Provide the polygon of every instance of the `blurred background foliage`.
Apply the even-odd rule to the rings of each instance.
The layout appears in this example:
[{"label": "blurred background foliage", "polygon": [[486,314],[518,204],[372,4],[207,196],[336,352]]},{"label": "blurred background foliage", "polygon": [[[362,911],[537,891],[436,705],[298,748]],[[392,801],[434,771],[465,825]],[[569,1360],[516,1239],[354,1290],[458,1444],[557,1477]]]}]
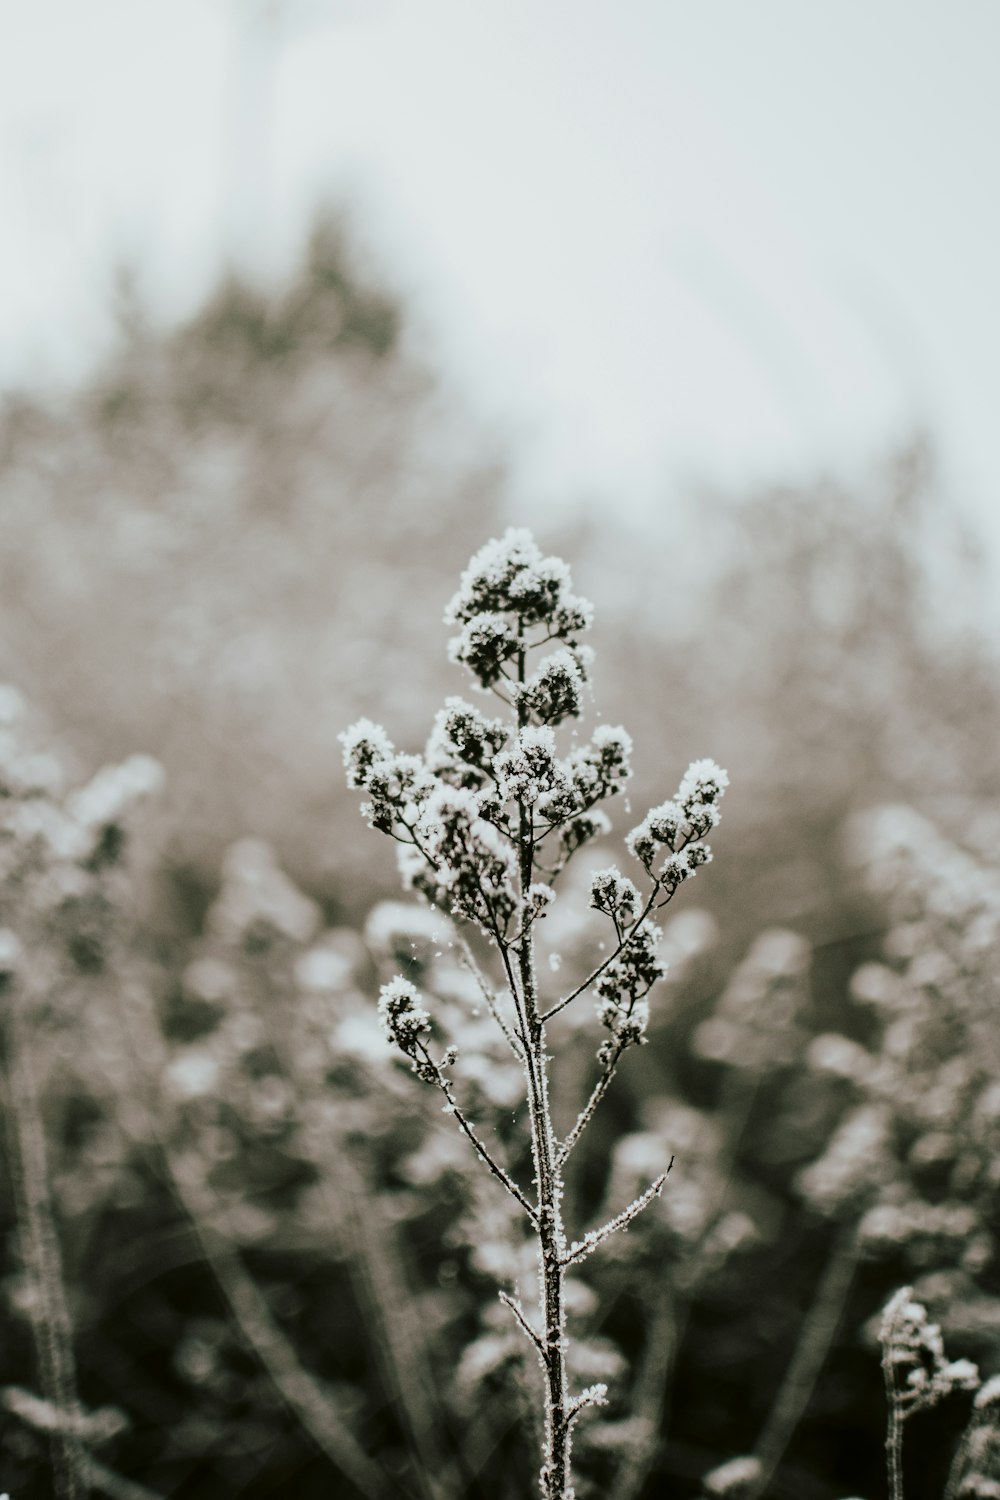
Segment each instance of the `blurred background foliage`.
[{"label": "blurred background foliage", "polygon": [[[444,693],[464,687],[445,660],[442,608],[471,552],[509,521],[531,524],[597,605],[595,703],[636,737],[635,817],[699,755],[714,755],[733,777],[716,859],[667,931],[674,976],[651,1046],[634,1060],[582,1152],[571,1190],[584,1223],[618,1204],[672,1152],[678,1159],[658,1217],[589,1267],[578,1305],[600,1336],[581,1340],[582,1379],[609,1373],[629,1395],[581,1440],[582,1494],[697,1494],[705,1471],[761,1441],[774,1495],[877,1494],[883,1412],[868,1320],[894,1285],[922,1274],[987,1374],[1000,1368],[996,1185],[968,1142],[986,1136],[990,971],[999,932],[995,888],[1000,701],[995,644],[979,625],[976,556],[941,495],[928,443],[917,439],[858,491],[830,483],[736,497],[700,494],[636,528],[609,504],[577,517],[511,515],[502,465],[412,352],[403,309],[359,270],[342,224],[319,225],[303,269],[279,296],[230,281],[185,328],[154,332],[123,282],[119,352],[86,388],[51,400],[8,395],[0,426],[0,674],[30,701],[76,781],[105,761],[147,750],[167,772],[152,830],[134,838],[145,873],[108,890],[92,852],[83,887],[35,859],[8,876],[1,921],[63,955],[30,971],[21,1042],[37,1075],[85,1407],[123,1412],[114,1465],[166,1496],[238,1496],[337,1494],[500,1500],[529,1492],[509,1327],[497,1321],[487,1276],[510,1271],[509,1229],[434,1108],[384,1054],[369,1001],[380,963],[404,962],[433,989],[478,1072],[465,1077],[479,1113],[506,1140],[513,1096],[469,1015],[462,975],[415,944],[394,908],[364,935],[368,910],[398,888],[390,849],[366,830],[343,786],[336,732],[362,713],[383,721],[399,746],[421,744]],[[21,1264],[7,1201],[5,1383],[32,1388],[30,1276]],[[48,1493],[40,1424],[11,1419],[0,1478],[18,1500]],[[13,752],[7,809],[59,806],[60,791]],[[559,1048],[566,1095],[586,1091],[590,1041],[567,1024]],[[590,937],[554,912],[549,929],[570,971],[584,967]],[[941,1492],[941,1457],[914,1483],[914,1499]],[[803,1320],[821,1363],[792,1359]],[[883,825],[871,810],[906,803],[910,822]],[[937,1086],[937,1119],[920,1115]]]}]

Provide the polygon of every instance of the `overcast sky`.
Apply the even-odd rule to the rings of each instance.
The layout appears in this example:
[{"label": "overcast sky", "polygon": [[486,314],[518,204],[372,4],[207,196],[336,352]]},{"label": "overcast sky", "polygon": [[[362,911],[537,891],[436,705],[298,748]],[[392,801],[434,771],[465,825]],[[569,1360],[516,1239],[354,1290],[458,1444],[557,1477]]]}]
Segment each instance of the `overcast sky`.
[{"label": "overcast sky", "polygon": [[291,265],[316,201],[332,191],[353,201],[370,251],[410,299],[424,344],[476,411],[517,441],[519,489],[543,498],[607,494],[640,507],[697,478],[728,483],[859,466],[919,422],[938,438],[950,489],[1000,534],[1000,354],[1000,187],[998,183],[1000,6],[995,0],[699,0],[289,0],[272,19],[263,0],[0,0],[0,381],[63,379],[83,371],[105,339],[112,266],[130,260],[153,307],[165,318],[193,309],[228,255],[266,274]]}]

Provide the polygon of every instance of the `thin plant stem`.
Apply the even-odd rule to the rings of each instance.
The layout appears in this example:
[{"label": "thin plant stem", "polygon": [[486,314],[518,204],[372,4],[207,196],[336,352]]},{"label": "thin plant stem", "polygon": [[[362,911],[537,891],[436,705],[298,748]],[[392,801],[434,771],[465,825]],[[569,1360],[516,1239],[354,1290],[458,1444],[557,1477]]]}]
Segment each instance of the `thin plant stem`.
[{"label": "thin plant stem", "polygon": [[465,935],[460,935],[459,940],[463,961],[473,976],[490,1013],[503,1034],[515,1056],[523,1062],[523,1047],[520,1041],[513,1033],[500,1009],[499,1002],[481,971]]},{"label": "thin plant stem", "polygon": [[624,1228],[658,1197],[673,1166],[672,1156],[667,1169],[657,1177],[643,1193],[618,1215],[595,1230],[587,1232],[582,1241],[574,1242],[562,1257],[563,1265],[575,1264],[585,1259],[607,1239],[620,1229]]},{"label": "thin plant stem", "polygon": [[604,1068],[586,1103],[580,1112],[574,1124],[559,1148],[558,1155],[558,1162],[560,1166],[564,1165],[605,1094],[614,1076],[623,1048],[618,1047]]},{"label": "thin plant stem", "polygon": [[[539,1011],[532,923],[524,924],[517,948],[522,1016],[527,1042],[525,1067],[531,1130],[531,1147],[537,1193],[536,1232],[539,1244],[542,1363],[545,1387],[545,1425],[543,1462],[539,1478],[543,1500],[563,1500],[571,1491],[571,1425],[566,1357],[566,1318],[564,1296],[564,1234],[561,1209],[563,1188],[549,1102],[545,1023]],[[523,802],[518,803],[518,874],[522,912],[533,874],[533,843],[530,812]],[[517,698],[518,729],[523,729],[528,721],[522,697]],[[518,683],[525,682],[525,650],[523,644],[518,654]]]},{"label": "thin plant stem", "polygon": [[903,1443],[903,1421],[898,1411],[893,1407],[889,1413],[886,1440],[886,1448],[889,1488],[891,1500],[904,1500],[902,1459]]},{"label": "thin plant stem", "polygon": [[673,1286],[665,1280],[649,1321],[644,1347],[632,1390],[634,1434],[619,1465],[614,1484],[614,1500],[633,1500],[644,1484],[656,1452],[659,1433],[668,1393],[670,1374],[679,1344],[683,1320]]},{"label": "thin plant stem", "polygon": [[886,1340],[883,1348],[882,1365],[888,1408],[888,1415],[885,1445],[889,1494],[891,1500],[904,1500],[903,1471],[903,1438],[904,1416],[896,1387],[892,1358],[891,1340]]},{"label": "thin plant stem", "polygon": [[796,1348],[754,1450],[761,1466],[756,1480],[748,1491],[747,1500],[754,1500],[766,1490],[808,1405],[840,1324],[853,1281],[858,1259],[858,1246],[854,1226],[850,1225],[839,1234],[832,1248],[809,1310],[803,1322]]},{"label": "thin plant stem", "polygon": [[613,950],[568,994],[552,1005],[545,1013],[542,1019],[547,1022],[567,1007],[582,994],[591,988],[616,958],[620,956],[640,930],[654,908],[656,896],[662,887],[658,880],[654,886],[639,917],[630,929],[621,937]]},{"label": "thin plant stem", "polygon": [[49,1184],[46,1141],[35,1064],[31,1025],[25,1013],[30,998],[15,978],[0,984],[2,994],[4,1069],[8,1106],[11,1176],[17,1210],[19,1240],[24,1264],[31,1282],[32,1302],[31,1318],[40,1384],[44,1396],[66,1420],[49,1437],[55,1500],[84,1500],[89,1493],[86,1449],[75,1428],[79,1418],[72,1325],[65,1292],[61,1254]]}]

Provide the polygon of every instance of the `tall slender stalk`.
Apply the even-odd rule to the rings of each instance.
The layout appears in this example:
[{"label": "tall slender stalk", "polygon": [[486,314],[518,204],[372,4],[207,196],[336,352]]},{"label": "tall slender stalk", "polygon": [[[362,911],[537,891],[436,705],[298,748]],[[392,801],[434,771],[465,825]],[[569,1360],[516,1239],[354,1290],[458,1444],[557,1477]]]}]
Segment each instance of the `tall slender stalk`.
[{"label": "tall slender stalk", "polygon": [[[64,1287],[62,1261],[49,1183],[46,1141],[36,1071],[31,1023],[26,1011],[30,1000],[5,952],[0,958],[0,1015],[2,1019],[2,1049],[10,1151],[10,1172],[17,1211],[19,1241],[23,1263],[31,1284],[31,1319],[41,1391],[59,1417],[49,1436],[53,1487],[56,1500],[84,1500],[89,1493],[87,1452],[79,1434],[81,1414],[77,1398],[72,1325]],[[9,938],[10,934],[0,934],[0,947]]]},{"label": "tall slender stalk", "polygon": [[947,1361],[940,1328],[928,1320],[925,1307],[914,1300],[912,1287],[902,1287],[890,1300],[884,1309],[879,1336],[882,1347],[882,1365],[888,1409],[887,1435],[885,1443],[890,1500],[904,1500],[903,1467],[903,1440],[905,1422],[918,1412],[929,1409],[953,1392],[976,1390],[980,1385],[978,1369],[966,1359]]},{"label": "tall slender stalk", "polygon": [[831,1250],[809,1309],[803,1320],[796,1346],[755,1449],[760,1468],[757,1478],[748,1488],[747,1500],[755,1500],[766,1491],[807,1408],[839,1327],[854,1278],[859,1251],[854,1225],[849,1225],[839,1233]]},{"label": "tall slender stalk", "polygon": [[[530,925],[520,938],[518,958],[528,1044],[524,1053],[531,1125],[531,1147],[537,1193],[536,1229],[540,1266],[540,1297],[543,1327],[542,1353],[546,1390],[545,1425],[545,1460],[541,1476],[542,1490],[547,1499],[557,1500],[568,1491],[570,1468],[570,1430],[566,1357],[566,1331],[563,1281],[565,1242],[561,1211],[563,1187],[550,1111],[545,1026],[539,1014],[532,930]],[[520,877],[522,893],[530,887],[532,850],[527,811],[522,804],[519,811]]]}]

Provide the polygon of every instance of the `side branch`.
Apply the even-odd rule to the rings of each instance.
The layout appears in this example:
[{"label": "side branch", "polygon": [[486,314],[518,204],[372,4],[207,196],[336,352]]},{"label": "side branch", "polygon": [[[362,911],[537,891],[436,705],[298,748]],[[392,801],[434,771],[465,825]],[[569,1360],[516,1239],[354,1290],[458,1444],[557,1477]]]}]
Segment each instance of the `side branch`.
[{"label": "side branch", "polygon": [[561,1258],[561,1265],[576,1264],[585,1259],[615,1232],[628,1226],[660,1193],[673,1164],[672,1156],[667,1169],[657,1177],[649,1187],[622,1212],[596,1230],[587,1232],[582,1240],[574,1242]]},{"label": "side branch", "polygon": [[554,1004],[541,1018],[544,1024],[564,1009],[583,993],[590,988],[615,959],[625,950],[633,938],[643,925],[653,909],[657,895],[662,887],[662,883],[657,880],[638,919],[606,958],[591,971],[589,975],[566,996]]},{"label": "side branch", "polygon": [[540,1359],[544,1364],[546,1356],[545,1347],[539,1335],[529,1323],[519,1302],[505,1291],[501,1289],[498,1294],[501,1302],[510,1309],[519,1325],[535,1349]]},{"label": "side branch", "polygon": [[563,1166],[604,1096],[615,1074],[618,1063],[625,1049],[624,1046],[618,1046],[606,1064],[586,1103],[581,1110],[576,1121],[557,1152],[557,1166]]},{"label": "side branch", "polygon": [[598,1382],[585,1389],[569,1401],[565,1418],[565,1426],[568,1430],[584,1410],[590,1407],[606,1406],[608,1402],[608,1386],[603,1382]]},{"label": "side branch", "polygon": [[469,944],[466,938],[460,934],[459,939],[463,961],[473,976],[489,1011],[505,1038],[513,1053],[519,1060],[523,1061],[524,1053],[521,1041],[515,1034],[502,1014],[497,996],[493,992],[481,971]]},{"label": "side branch", "polygon": [[419,1047],[426,1070],[423,1076],[437,1083],[447,1100],[447,1111],[452,1114],[480,1157],[491,1172],[524,1209],[533,1225],[537,1225],[537,1212],[525,1194],[506,1170],[498,1163],[478,1136],[456,1100],[452,1083],[445,1073],[443,1067],[431,1057],[425,1045],[420,1042]]}]

